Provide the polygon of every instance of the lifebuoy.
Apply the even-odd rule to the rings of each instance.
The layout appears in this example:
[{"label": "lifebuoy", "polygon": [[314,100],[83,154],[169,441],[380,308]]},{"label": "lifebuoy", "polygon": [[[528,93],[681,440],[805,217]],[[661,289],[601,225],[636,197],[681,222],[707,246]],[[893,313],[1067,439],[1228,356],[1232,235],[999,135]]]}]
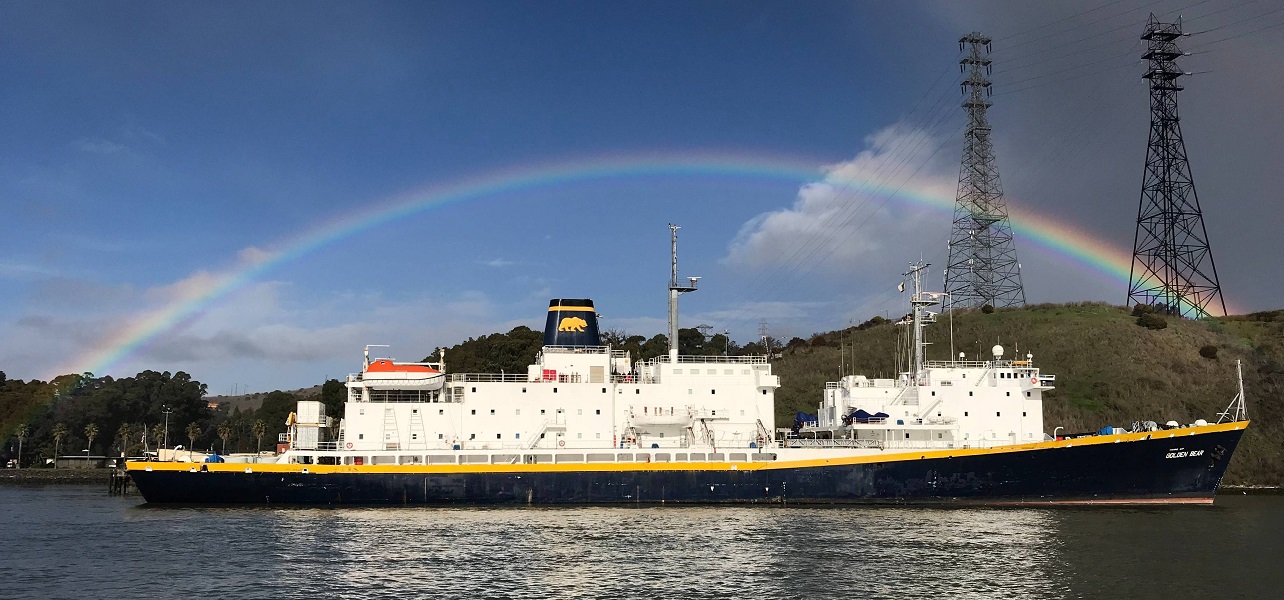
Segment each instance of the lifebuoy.
[{"label": "lifebuoy", "polygon": [[352,449],[353,447],[353,443],[351,442],[347,442],[346,444],[346,448],[348,449]]},{"label": "lifebuoy", "polygon": [[564,447],[565,445],[565,440],[559,440],[558,444],[560,447]]},{"label": "lifebuoy", "polygon": [[1031,384],[1037,385],[1038,383],[1038,379],[1036,378],[1031,378]]}]

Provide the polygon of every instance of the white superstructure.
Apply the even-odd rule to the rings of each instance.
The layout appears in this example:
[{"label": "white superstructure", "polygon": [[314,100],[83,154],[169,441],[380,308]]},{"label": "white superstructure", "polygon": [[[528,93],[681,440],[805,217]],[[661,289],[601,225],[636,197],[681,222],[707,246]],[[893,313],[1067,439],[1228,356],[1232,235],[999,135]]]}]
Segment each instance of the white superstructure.
[{"label": "white superstructure", "polygon": [[935,321],[935,314],[925,309],[938,303],[943,294],[920,291],[920,274],[926,265],[916,265],[908,274],[913,280],[912,313],[899,323],[910,329],[909,368],[895,379],[870,379],[862,375],[850,375],[826,385],[815,419],[786,434],[790,447],[811,445],[892,448],[961,448],[1037,442],[1045,439],[1042,408],[1042,392],[1053,388],[1055,376],[1042,374],[1033,364],[1032,353],[1019,360],[1004,358],[1004,347],[995,344],[990,361],[923,361],[924,326]]},{"label": "white superstructure", "polygon": [[629,354],[603,346],[573,347],[546,346],[525,374],[450,373],[439,391],[400,396],[381,379],[371,379],[369,372],[350,375],[347,380],[349,397],[336,449],[371,452],[441,450],[485,450],[677,448],[757,448],[768,442],[774,427],[774,391],[780,384],[764,357],[687,356],[670,355],[634,365]]}]

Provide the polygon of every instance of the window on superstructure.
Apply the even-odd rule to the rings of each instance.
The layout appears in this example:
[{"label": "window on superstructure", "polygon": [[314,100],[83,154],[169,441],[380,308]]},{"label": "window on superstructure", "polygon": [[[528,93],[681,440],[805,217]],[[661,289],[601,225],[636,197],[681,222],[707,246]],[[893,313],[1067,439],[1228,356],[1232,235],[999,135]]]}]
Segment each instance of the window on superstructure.
[{"label": "window on superstructure", "polygon": [[577,439],[582,439],[583,435],[582,433],[577,433]]},{"label": "window on superstructure", "polygon": [[1005,392],[1005,396],[1007,397],[1010,397],[1010,392]]},{"label": "window on superstructure", "polygon": [[969,391],[968,394],[969,397],[973,396],[973,392],[971,391]]},{"label": "window on superstructure", "polygon": [[767,390],[765,389],[761,389],[762,395],[767,395]]},{"label": "window on superstructure", "polygon": [[444,434],[440,433],[438,435],[438,439],[444,439]]},{"label": "window on superstructure", "polygon": [[583,410],[581,409],[577,409],[577,415],[581,415],[583,414]]},{"label": "window on superstructure", "polygon": [[522,387],[521,391],[522,393],[526,393],[527,391],[526,387]]},{"label": "window on superstructure", "polygon": [[1001,413],[1000,412],[996,412],[996,417],[1000,417],[1001,415]]},{"label": "window on superstructure", "polygon": [[359,440],[364,439],[364,434],[358,434],[358,438]]},{"label": "window on superstructure", "polygon": [[540,412],[541,415],[545,415],[546,414],[546,410],[545,409],[541,409]]},{"label": "window on superstructure", "polygon": [[711,395],[716,395],[716,389],[711,389]]},{"label": "window on superstructure", "polygon": [[470,440],[475,440],[476,438],[476,434],[470,434]]},{"label": "window on superstructure", "polygon": [[595,414],[599,415],[601,414],[601,410],[599,409],[598,408],[595,412]]},{"label": "window on superstructure", "polygon": [[416,414],[418,413],[418,409],[412,409],[412,414]]},{"label": "window on superstructure", "polygon": [[490,413],[492,416],[495,415],[495,409],[491,409],[490,412]]},{"label": "window on superstructure", "polygon": [[520,416],[520,409],[516,409],[515,414],[518,416]]},{"label": "window on superstructure", "polygon": [[476,414],[476,410],[474,409],[471,410],[471,415],[475,415]]},{"label": "window on superstructure", "polygon": [[551,389],[553,393],[557,393],[559,388],[555,387]]},{"label": "window on superstructure", "polygon": [[964,415],[965,417],[969,415],[970,414],[966,411],[965,410]]},{"label": "window on superstructure", "polygon": [[498,434],[497,432],[496,437],[497,440],[502,439],[502,434]]},{"label": "window on superstructure", "polygon": [[477,391],[477,389],[475,386],[471,388],[471,392],[474,393],[478,392]]},{"label": "window on superstructure", "polygon": [[640,388],[636,388],[635,391],[635,395],[640,394]]},{"label": "window on superstructure", "polygon": [[444,409],[439,409],[439,415],[444,415]]},{"label": "window on superstructure", "polygon": [[416,433],[412,433],[412,440],[417,440],[418,438],[418,434]]},{"label": "window on superstructure", "polygon": [[936,392],[934,391],[932,391],[931,394],[932,397],[936,396]]}]

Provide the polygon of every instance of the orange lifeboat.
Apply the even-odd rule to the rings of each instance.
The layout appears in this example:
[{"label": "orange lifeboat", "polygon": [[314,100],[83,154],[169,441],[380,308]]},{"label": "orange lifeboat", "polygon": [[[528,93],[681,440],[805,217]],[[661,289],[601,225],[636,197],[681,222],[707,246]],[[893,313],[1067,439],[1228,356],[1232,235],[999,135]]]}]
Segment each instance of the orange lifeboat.
[{"label": "orange lifeboat", "polygon": [[407,363],[397,363],[389,359],[378,359],[370,362],[363,375],[363,380],[369,385],[392,388],[419,389],[434,390],[442,388],[445,379],[444,374],[437,370],[421,364]]}]

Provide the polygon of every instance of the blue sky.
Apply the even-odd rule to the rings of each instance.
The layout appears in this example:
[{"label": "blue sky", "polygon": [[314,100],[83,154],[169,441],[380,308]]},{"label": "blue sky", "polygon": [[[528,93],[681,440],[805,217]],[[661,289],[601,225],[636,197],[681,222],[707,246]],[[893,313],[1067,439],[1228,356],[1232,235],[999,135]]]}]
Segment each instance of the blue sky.
[{"label": "blue sky", "polygon": [[[255,391],[304,386],[354,370],[365,343],[393,343],[396,358],[418,359],[434,347],[522,324],[537,325],[548,297],[595,297],[607,325],[650,336],[663,330],[668,222],[680,223],[682,274],[701,275],[703,290],[683,298],[684,324],[707,323],[748,342],[764,319],[776,337],[803,336],[900,308],[892,289],[907,261],[942,253],[949,219],[912,202],[861,197],[806,183],[872,179],[952,197],[961,145],[956,65],[959,35],[978,28],[995,37],[995,137],[1009,201],[1130,248],[1148,111],[1135,41],[1147,11],[1186,16],[1194,29],[1220,28],[1190,42],[1210,46],[1186,61],[1194,76],[1181,100],[1192,164],[1206,211],[1221,206],[1208,224],[1227,297],[1250,311],[1279,307],[1265,273],[1278,273],[1280,203],[1268,192],[1283,183],[1267,157],[1279,148],[1280,48],[1284,16],[1265,3],[1102,1],[1085,5],[986,3],[529,2],[235,3],[5,3],[0,9],[0,193],[7,218],[0,248],[0,367],[12,377],[47,378],[108,341],[112,331],[199,290],[209,276],[230,272],[290,237],[409,192],[529,165],[648,155],[729,155],[798,166],[793,177],[665,176],[602,179],[531,188],[433,208],[339,241],[277,267],[109,368],[118,377],[146,368],[188,371],[220,394],[239,384]],[[1121,284],[1017,237],[1031,301],[1122,300]],[[862,201],[866,212],[844,224],[835,211]],[[1264,55],[1266,74],[1241,67]]]}]

